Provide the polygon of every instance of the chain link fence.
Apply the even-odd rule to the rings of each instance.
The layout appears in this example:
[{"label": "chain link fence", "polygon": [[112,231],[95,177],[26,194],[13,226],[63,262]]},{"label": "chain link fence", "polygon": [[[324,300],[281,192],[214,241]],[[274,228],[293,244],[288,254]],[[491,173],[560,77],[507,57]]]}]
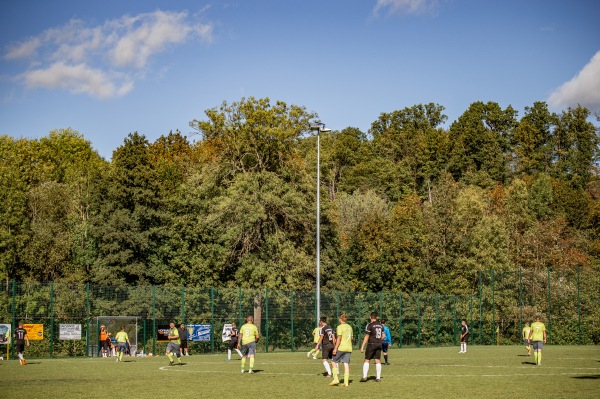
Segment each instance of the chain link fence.
[{"label": "chain link fence", "polygon": [[[191,353],[211,353],[223,351],[227,348],[221,340],[223,325],[233,322],[242,325],[247,315],[253,315],[261,333],[258,349],[262,351],[287,350],[305,350],[312,342],[312,330],[317,323],[315,292],[257,289],[196,288],[153,286],[119,287],[97,285],[6,281],[0,291],[0,323],[11,324],[13,330],[19,322],[43,325],[43,339],[32,340],[27,352],[30,357],[79,356],[99,356],[99,317],[118,316],[137,317],[137,352],[164,353],[166,343],[157,340],[157,328],[170,322],[210,325],[212,334],[207,342],[188,342]],[[388,292],[355,292],[321,291],[321,312],[335,326],[340,314],[345,313],[354,331],[356,348],[360,345],[370,313],[374,311],[387,320],[395,347],[425,347],[458,345],[461,320],[465,320],[470,327],[471,344],[492,345],[521,344],[521,329],[526,321],[533,321],[534,315],[540,315],[547,326],[549,344],[598,344],[600,340],[600,275],[592,269],[577,268],[560,270],[520,270],[515,272],[479,271],[477,291],[467,295],[412,294]],[[59,340],[59,324],[81,324],[82,340]]]}]

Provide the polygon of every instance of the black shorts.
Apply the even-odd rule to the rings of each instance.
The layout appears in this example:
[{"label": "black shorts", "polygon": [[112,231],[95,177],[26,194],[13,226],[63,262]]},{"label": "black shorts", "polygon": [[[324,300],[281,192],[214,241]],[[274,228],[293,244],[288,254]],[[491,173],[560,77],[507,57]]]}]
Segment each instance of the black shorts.
[{"label": "black shorts", "polygon": [[388,352],[389,344],[388,342],[384,341],[382,343],[382,350],[385,354],[386,353]]},{"label": "black shorts", "polygon": [[332,346],[323,346],[322,349],[322,359],[332,359],[333,355],[332,353],[334,348],[333,344]]},{"label": "black shorts", "polygon": [[233,339],[229,341],[228,349],[230,350],[234,350],[233,349],[237,348],[238,340],[233,340]]},{"label": "black shorts", "polygon": [[365,360],[370,360],[374,359],[376,360],[380,360],[382,347],[381,343],[367,343],[367,347],[365,351]]},{"label": "black shorts", "polygon": [[461,338],[460,342],[463,343],[468,343],[469,334],[468,333],[463,337]]},{"label": "black shorts", "polygon": [[18,353],[22,353],[24,352],[25,344],[24,342],[19,343],[18,341],[15,345],[16,352]]},{"label": "black shorts", "polygon": [[180,349],[187,349],[188,347],[187,342],[189,341],[185,340],[181,340]]}]

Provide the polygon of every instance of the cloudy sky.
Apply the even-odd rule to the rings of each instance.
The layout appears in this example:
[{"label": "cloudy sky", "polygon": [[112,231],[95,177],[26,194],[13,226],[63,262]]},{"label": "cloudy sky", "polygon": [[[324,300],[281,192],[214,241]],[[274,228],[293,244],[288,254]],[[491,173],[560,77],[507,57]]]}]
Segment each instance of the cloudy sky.
[{"label": "cloudy sky", "polygon": [[430,102],[443,105],[451,123],[474,101],[496,101],[503,107],[511,105],[523,115],[523,108],[545,100],[556,113],[578,104],[600,113],[600,2],[592,0],[299,0],[227,0],[219,1],[185,0],[107,0],[95,2],[64,0],[10,0],[0,4],[0,135],[33,138],[44,137],[52,130],[70,127],[82,133],[107,160],[130,132],[138,131],[152,141],[176,128],[195,140],[189,121],[204,118],[204,110],[252,96],[284,101],[315,111],[330,129],[357,127],[366,132],[381,113]]}]

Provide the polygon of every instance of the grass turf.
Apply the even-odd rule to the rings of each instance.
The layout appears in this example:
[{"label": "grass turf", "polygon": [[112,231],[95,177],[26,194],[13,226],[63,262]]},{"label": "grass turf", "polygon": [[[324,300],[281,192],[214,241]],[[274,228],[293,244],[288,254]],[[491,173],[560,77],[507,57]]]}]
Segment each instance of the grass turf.
[{"label": "grass turf", "polygon": [[168,367],[168,357],[138,358],[125,357],[123,363],[116,363],[114,358],[85,358],[29,359],[27,365],[21,367],[15,359],[0,361],[0,390],[7,395],[25,394],[29,397],[96,398],[109,396],[149,398],[167,394],[171,397],[260,398],[313,398],[325,395],[341,395],[345,398],[362,398],[366,397],[391,398],[405,397],[419,398],[473,397],[509,398],[531,396],[547,398],[600,398],[600,346],[546,346],[543,351],[542,366],[535,366],[523,347],[511,346],[469,346],[467,354],[458,354],[459,347],[408,349],[392,349],[389,353],[390,366],[382,365],[382,381],[375,383],[375,365],[371,364],[368,383],[360,383],[364,356],[357,349],[352,354],[349,387],[329,387],[321,361],[306,357],[306,352],[281,352],[257,353],[253,375],[240,373],[240,363],[236,354],[231,362],[225,361],[226,355],[195,355],[182,358],[184,365]]}]

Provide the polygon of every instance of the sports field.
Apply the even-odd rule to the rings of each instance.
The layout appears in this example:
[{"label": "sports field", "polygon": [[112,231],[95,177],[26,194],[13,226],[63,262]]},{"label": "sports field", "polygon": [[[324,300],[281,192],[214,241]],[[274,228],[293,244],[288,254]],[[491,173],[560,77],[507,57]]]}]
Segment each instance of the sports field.
[{"label": "sports field", "polygon": [[170,367],[166,356],[147,358],[124,358],[123,363],[116,363],[114,358],[87,358],[31,359],[22,367],[17,360],[0,361],[0,392],[7,397],[22,395],[41,398],[97,398],[104,397],[154,398],[164,394],[174,398],[312,398],[339,395],[344,398],[374,397],[383,398],[448,398],[452,397],[487,398],[512,398],[523,397],[550,398],[600,398],[600,346],[545,346],[543,353],[543,366],[535,366],[522,346],[469,346],[467,354],[458,354],[459,347],[408,349],[392,349],[389,354],[390,366],[382,365],[382,382],[375,382],[375,366],[371,365],[368,382],[360,383],[363,355],[355,349],[352,356],[349,387],[329,387],[321,362],[307,357],[305,352],[257,353],[254,374],[240,374],[240,363],[237,356],[227,363],[225,354],[211,355],[194,355],[183,358],[184,365]]}]

